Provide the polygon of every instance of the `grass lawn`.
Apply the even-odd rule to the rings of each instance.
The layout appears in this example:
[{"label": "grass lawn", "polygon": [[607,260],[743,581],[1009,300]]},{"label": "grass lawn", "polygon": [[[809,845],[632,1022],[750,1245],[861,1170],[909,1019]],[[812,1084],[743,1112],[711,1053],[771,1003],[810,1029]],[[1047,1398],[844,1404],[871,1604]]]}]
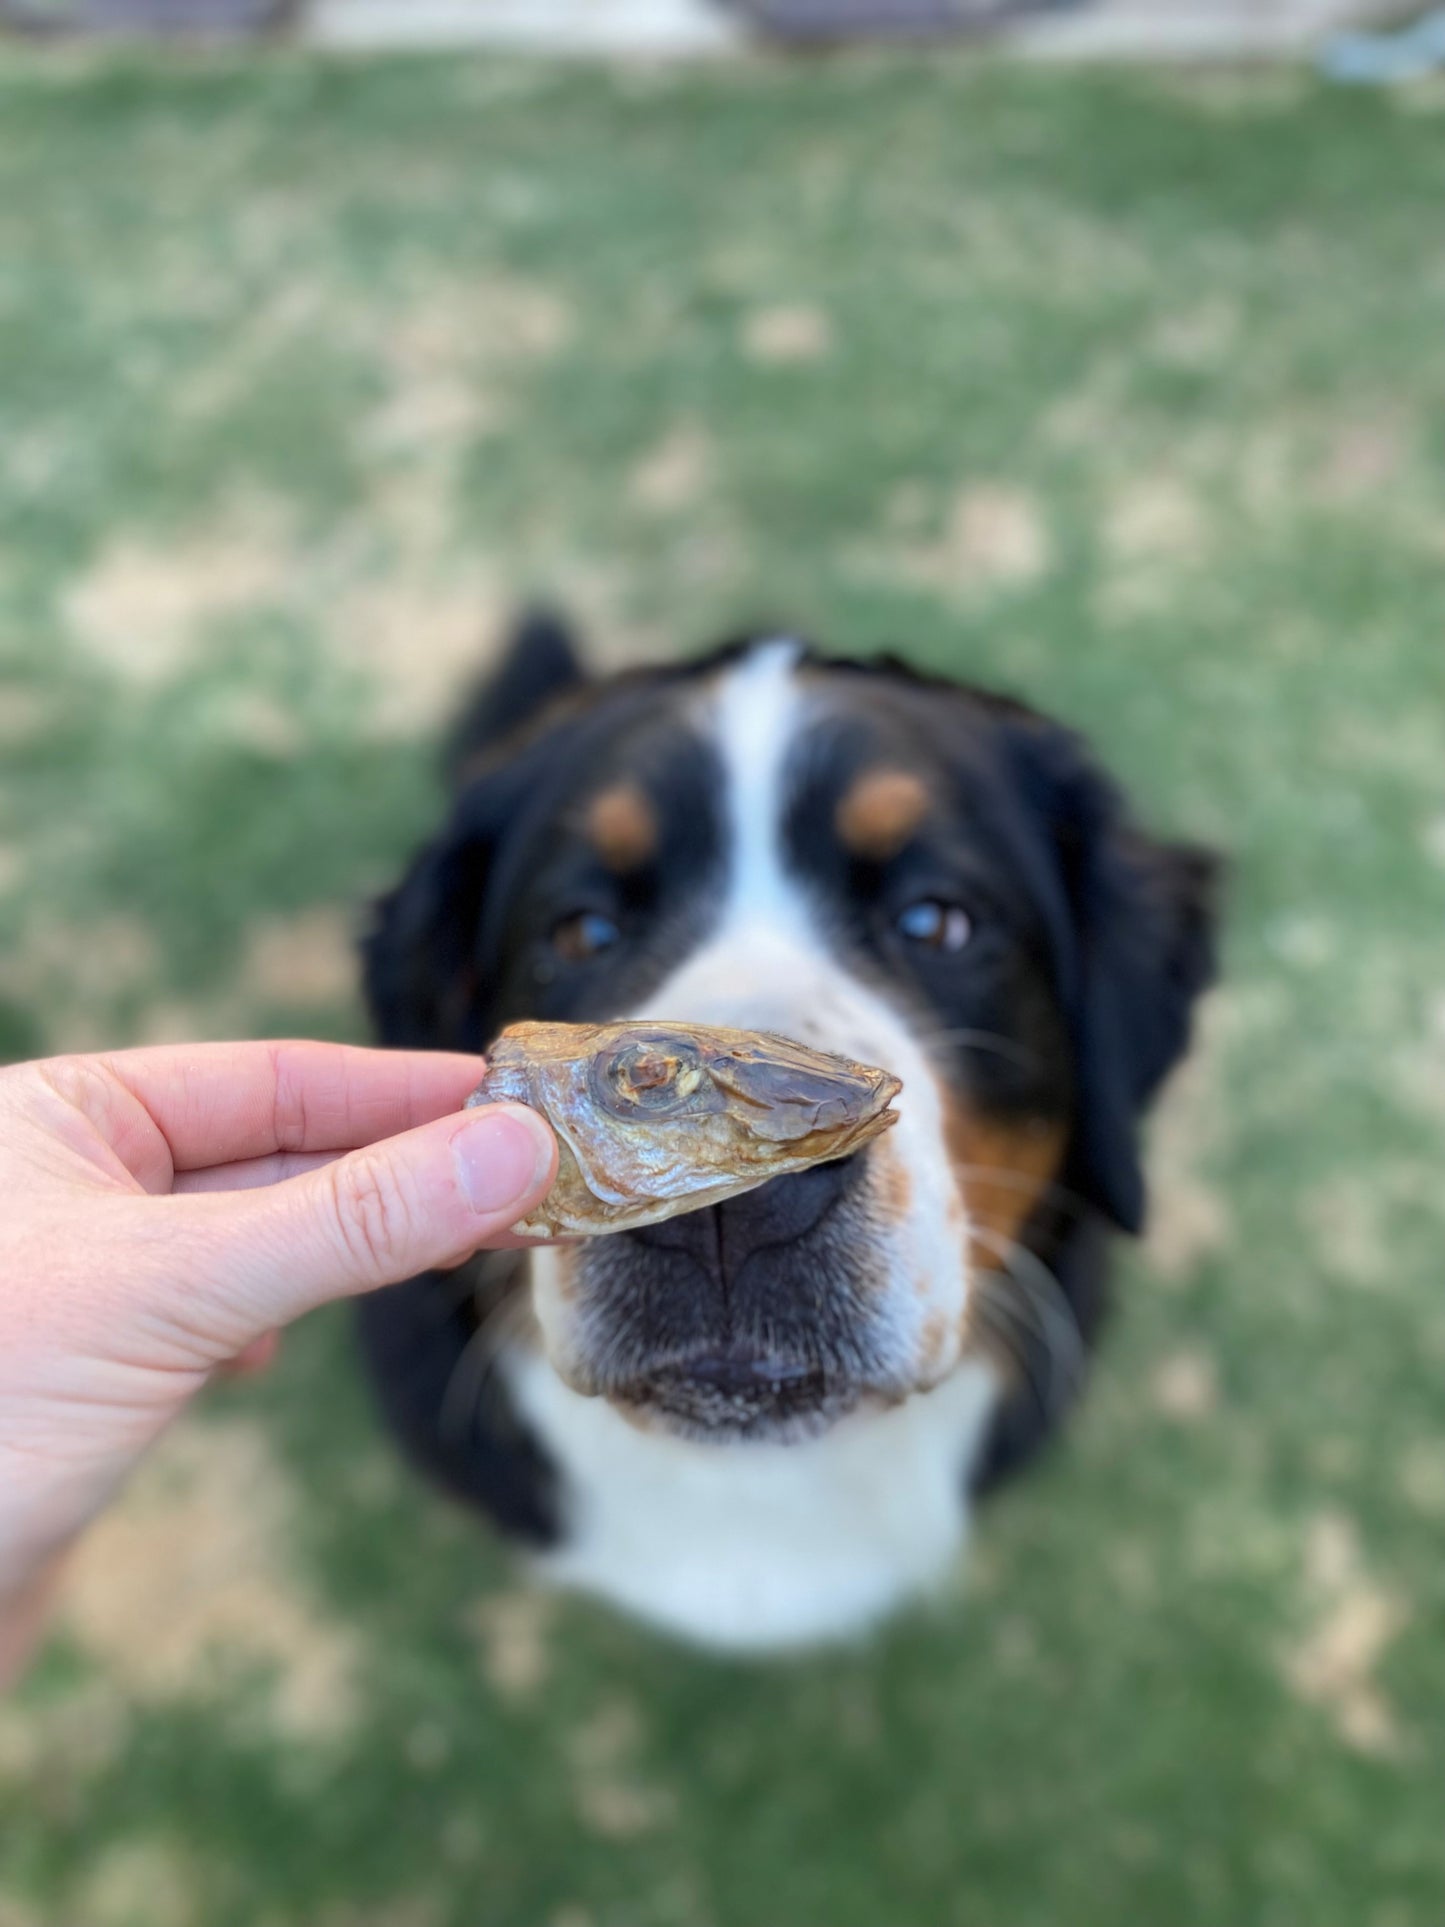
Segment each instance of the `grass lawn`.
[{"label": "grass lawn", "polygon": [[0,1046],[6,1054],[191,1034],[362,1033],[348,948],[357,909],[431,820],[435,732],[514,596],[540,586],[573,604],[608,662],[695,646],[754,616],[1012,686],[1090,730],[1160,823],[1221,841],[1236,861],[1227,981],[1155,1136],[1157,1227],[1123,1267],[1121,1306],[1081,1420],[1045,1468],[981,1521],[975,1561],[952,1595],[863,1650],[757,1669],[693,1658],[581,1604],[535,1600],[475,1527],[411,1485],[374,1429],[337,1318],[296,1331],[268,1380],[215,1392],[80,1556],[56,1642],[0,1723],[0,1924],[14,1927],[1292,1927],[1441,1927],[1445,1882],[1445,96],[1346,97],[1282,76],[1122,80],[886,60],[612,77],[478,60],[346,66],[41,61],[0,59]]}]

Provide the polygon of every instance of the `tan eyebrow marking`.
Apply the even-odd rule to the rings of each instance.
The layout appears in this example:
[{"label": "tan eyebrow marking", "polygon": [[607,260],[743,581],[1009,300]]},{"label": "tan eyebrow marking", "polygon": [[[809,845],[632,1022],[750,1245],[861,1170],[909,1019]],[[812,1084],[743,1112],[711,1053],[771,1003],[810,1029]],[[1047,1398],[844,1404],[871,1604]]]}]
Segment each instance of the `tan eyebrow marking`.
[{"label": "tan eyebrow marking", "polygon": [[835,814],[835,826],[841,842],[853,854],[870,861],[884,861],[900,852],[929,812],[931,798],[919,777],[898,768],[878,767],[860,774],[840,799]]},{"label": "tan eyebrow marking", "polygon": [[637,869],[656,853],[660,836],[658,819],[651,801],[634,781],[624,780],[597,794],[587,807],[584,822],[585,833],[608,868],[620,874]]}]

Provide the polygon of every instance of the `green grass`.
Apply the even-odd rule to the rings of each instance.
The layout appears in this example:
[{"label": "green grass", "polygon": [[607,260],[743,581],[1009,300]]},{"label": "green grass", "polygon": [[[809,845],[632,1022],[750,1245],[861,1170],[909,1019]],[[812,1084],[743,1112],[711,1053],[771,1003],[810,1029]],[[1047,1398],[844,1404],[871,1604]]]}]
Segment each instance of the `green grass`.
[{"label": "green grass", "polygon": [[[397,1472],[370,1419],[336,1319],[297,1332],[270,1380],[213,1396],[183,1456],[111,1524],[53,1650],[0,1723],[0,1921],[110,1927],[380,1927],[1117,1927],[1117,1922],[1434,1927],[1445,1917],[1445,586],[1445,152],[1437,99],[1333,95],[1278,76],[1151,81],[872,61],[627,77],[479,62],[44,65],[9,54],[0,68],[0,1048],[12,1054],[188,1031],[361,1031],[340,938],[437,808],[429,745],[495,613],[536,586],[570,597],[608,661],[699,645],[730,624],[764,616],[1015,688],[1089,729],[1159,823],[1223,842],[1236,859],[1228,971],[1201,1066],[1160,1138],[1160,1243],[1123,1264],[1121,1306],[1081,1420],[1042,1472],[984,1518],[966,1582],[862,1651],[752,1670],[695,1659],[577,1603],[547,1610],[520,1660],[497,1627],[528,1612],[499,1553]],[[795,359],[758,359],[759,314],[793,308]],[[306,1669],[331,1652],[348,1682],[305,1711]],[[206,1587],[242,1613],[207,1646]]]}]

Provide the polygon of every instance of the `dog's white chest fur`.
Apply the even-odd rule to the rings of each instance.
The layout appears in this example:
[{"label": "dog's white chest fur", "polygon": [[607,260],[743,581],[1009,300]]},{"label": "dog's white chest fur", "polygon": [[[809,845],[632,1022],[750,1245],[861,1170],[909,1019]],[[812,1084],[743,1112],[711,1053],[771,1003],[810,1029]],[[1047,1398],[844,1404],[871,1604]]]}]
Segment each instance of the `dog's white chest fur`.
[{"label": "dog's white chest fur", "polygon": [[939,1583],[962,1549],[968,1521],[964,1484],[997,1392],[988,1368],[970,1360],[934,1390],[887,1410],[858,1412],[807,1444],[714,1446],[638,1430],[604,1400],[579,1396],[536,1353],[513,1352],[505,1361],[506,1378],[522,1415],[545,1440],[563,1478],[564,1542],[540,1560],[541,1574],[556,1583],[585,1590],[686,1639],[733,1651],[780,1649],[861,1632],[908,1597]]}]

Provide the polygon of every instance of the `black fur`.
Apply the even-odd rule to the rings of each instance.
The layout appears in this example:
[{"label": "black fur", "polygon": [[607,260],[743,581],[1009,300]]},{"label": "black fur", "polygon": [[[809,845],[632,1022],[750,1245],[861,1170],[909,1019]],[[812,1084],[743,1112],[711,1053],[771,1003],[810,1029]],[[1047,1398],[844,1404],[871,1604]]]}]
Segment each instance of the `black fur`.
[{"label": "black fur", "polygon": [[490,1369],[491,1317],[505,1317],[501,1296],[470,1268],[463,1273],[430,1273],[358,1301],[358,1337],[383,1417],[416,1465],[456,1498],[483,1509],[506,1533],[537,1546],[553,1543],[560,1528],[560,1502],[554,1470],[534,1438],[517,1421]]},{"label": "black fur", "polygon": [[541,606],[526,613],[516,625],[504,651],[501,664],[482,681],[452,728],[444,755],[444,766],[453,786],[460,785],[470,761],[528,725],[559,698],[581,689],[587,681],[572,631],[561,616]]},{"label": "black fur", "polygon": [[1077,1127],[1069,1181],[1121,1229],[1137,1236],[1145,1218],[1145,1188],[1139,1148],[1140,1120],[1165,1077],[1187,1048],[1194,1004],[1214,977],[1219,859],[1194,845],[1159,842],[1132,823],[1117,785],[1100,770],[1075,734],[1033,717],[1008,729],[1009,754],[1035,834],[1045,839],[1052,859],[1054,885],[1044,894],[1058,993],[1069,1024],[1075,1057]]}]

